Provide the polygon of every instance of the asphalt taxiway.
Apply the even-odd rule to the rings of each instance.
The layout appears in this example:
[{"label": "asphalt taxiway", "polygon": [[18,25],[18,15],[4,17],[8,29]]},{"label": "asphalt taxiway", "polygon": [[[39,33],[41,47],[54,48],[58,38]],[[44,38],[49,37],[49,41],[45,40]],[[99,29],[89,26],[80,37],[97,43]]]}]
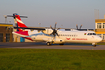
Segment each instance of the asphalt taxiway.
[{"label": "asphalt taxiway", "polygon": [[27,48],[34,49],[68,49],[81,50],[105,50],[105,45],[98,45],[95,47],[91,46],[93,45],[87,44],[71,44],[59,45],[55,45],[47,46],[46,43],[33,43],[35,42],[28,43],[24,42],[26,43],[0,43],[0,48],[22,48],[26,49],[24,48],[29,49]]}]

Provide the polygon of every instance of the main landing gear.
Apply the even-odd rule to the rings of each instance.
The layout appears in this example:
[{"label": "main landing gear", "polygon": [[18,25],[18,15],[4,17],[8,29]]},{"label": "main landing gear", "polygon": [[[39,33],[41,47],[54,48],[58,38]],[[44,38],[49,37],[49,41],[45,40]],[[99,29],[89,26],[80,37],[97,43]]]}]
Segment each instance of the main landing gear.
[{"label": "main landing gear", "polygon": [[[48,45],[46,46],[49,46],[53,43],[50,42],[45,43]],[[62,44],[58,44],[60,45],[64,45],[64,43],[60,43]]]},{"label": "main landing gear", "polygon": [[47,42],[47,46],[50,46],[52,44],[49,42]]}]

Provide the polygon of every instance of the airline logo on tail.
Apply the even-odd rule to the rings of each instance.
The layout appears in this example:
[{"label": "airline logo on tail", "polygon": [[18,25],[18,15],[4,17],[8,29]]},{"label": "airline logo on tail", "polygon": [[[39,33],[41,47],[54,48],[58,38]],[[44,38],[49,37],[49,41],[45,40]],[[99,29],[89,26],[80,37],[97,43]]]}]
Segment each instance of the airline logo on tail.
[{"label": "airline logo on tail", "polygon": [[13,33],[16,34],[23,36],[28,36],[28,31],[23,31],[22,29],[18,28],[19,27],[29,28],[21,21],[21,20],[20,16],[16,13],[13,14],[14,20],[15,21],[17,25],[17,31]]},{"label": "airline logo on tail", "polygon": [[19,15],[15,13],[15,14],[12,15],[15,16],[14,18],[17,23],[18,28],[19,27],[23,27],[27,28],[27,27],[21,20],[20,16]]}]

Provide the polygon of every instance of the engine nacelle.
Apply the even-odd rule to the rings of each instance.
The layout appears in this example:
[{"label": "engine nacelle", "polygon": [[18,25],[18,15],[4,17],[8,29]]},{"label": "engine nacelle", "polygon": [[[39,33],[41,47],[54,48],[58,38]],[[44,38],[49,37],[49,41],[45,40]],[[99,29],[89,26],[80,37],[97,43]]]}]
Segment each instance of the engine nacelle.
[{"label": "engine nacelle", "polygon": [[54,43],[59,44],[64,43],[64,40],[60,39],[56,39],[55,38]]},{"label": "engine nacelle", "polygon": [[51,29],[47,29],[43,31],[42,32],[46,34],[50,34],[54,31]]}]

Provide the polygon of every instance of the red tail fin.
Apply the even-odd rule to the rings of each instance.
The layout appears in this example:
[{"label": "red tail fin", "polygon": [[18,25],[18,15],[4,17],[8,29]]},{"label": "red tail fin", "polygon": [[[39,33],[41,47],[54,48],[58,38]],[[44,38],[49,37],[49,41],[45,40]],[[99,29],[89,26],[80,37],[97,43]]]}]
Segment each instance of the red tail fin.
[{"label": "red tail fin", "polygon": [[27,29],[27,27],[21,20],[20,16],[17,14],[15,14],[16,19],[18,27],[26,27]]},{"label": "red tail fin", "polygon": [[[16,23],[17,27],[21,27],[28,28],[21,20],[20,16],[18,14],[14,13],[13,15],[14,17],[15,15],[14,20],[17,24]],[[23,30],[18,28],[17,31],[23,31]]]}]

